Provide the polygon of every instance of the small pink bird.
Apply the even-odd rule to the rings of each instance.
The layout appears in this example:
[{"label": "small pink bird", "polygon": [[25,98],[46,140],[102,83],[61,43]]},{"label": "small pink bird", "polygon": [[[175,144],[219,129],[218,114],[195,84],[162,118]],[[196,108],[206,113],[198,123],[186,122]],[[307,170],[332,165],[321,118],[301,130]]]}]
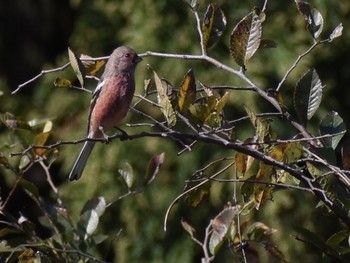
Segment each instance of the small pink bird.
[{"label": "small pink bird", "polygon": [[[94,92],[90,110],[88,125],[88,134],[87,138],[101,138],[104,136],[104,132],[119,124],[121,120],[125,117],[128,111],[134,94],[135,88],[134,74],[136,66],[142,59],[135,51],[130,48],[125,46],[122,46],[115,49],[111,55],[107,63],[103,74]],[[69,175],[69,181],[78,180],[81,176],[90,154],[95,144],[95,141],[86,141]]]}]

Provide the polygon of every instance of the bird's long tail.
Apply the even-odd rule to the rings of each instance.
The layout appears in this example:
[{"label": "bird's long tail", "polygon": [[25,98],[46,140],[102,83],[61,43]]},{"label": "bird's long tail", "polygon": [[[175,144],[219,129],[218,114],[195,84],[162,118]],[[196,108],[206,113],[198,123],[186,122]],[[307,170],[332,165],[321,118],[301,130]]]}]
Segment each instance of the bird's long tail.
[{"label": "bird's long tail", "polygon": [[86,141],[84,144],[82,149],[70,173],[69,178],[70,181],[74,180],[78,180],[81,176],[83,171],[91,152],[94,147],[95,143],[94,141]]}]

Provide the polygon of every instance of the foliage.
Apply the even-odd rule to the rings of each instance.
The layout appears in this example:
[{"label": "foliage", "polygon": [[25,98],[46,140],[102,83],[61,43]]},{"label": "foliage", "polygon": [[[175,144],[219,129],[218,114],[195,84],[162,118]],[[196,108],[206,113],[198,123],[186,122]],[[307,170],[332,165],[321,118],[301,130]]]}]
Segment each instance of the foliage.
[{"label": "foliage", "polygon": [[[302,61],[318,47],[322,48],[342,36],[342,24],[337,25],[330,33],[322,33],[327,21],[318,9],[305,1],[295,1],[295,16],[298,11],[305,21],[311,43],[285,71],[275,87],[266,89],[254,79],[254,58],[261,52],[274,52],[279,39],[264,39],[265,26],[269,18],[266,9],[269,3],[265,1],[262,8],[255,8],[240,18],[230,33],[225,59],[219,60],[212,55],[218,45],[223,45],[222,37],[228,25],[229,13],[217,4],[209,3],[201,14],[199,2],[193,0],[183,4],[195,19],[199,42],[195,54],[174,52],[170,53],[148,51],[141,54],[145,59],[180,60],[182,73],[173,71],[179,84],[175,84],[174,77],[153,63],[145,70],[144,89],[135,95],[128,133],[109,135],[108,141],[124,140],[120,147],[129,148],[125,158],[128,162],[118,170],[120,177],[105,177],[110,164],[115,168],[116,155],[106,153],[109,146],[103,145],[102,157],[106,167],[97,162],[87,167],[90,174],[90,186],[73,192],[67,182],[55,187],[54,166],[61,161],[59,154],[70,154],[66,149],[73,145],[85,142],[86,138],[74,141],[59,137],[59,128],[53,126],[54,120],[47,116],[28,121],[9,113],[2,114],[2,122],[9,136],[0,148],[0,163],[12,186],[11,190],[1,202],[2,229],[0,235],[4,239],[0,244],[3,259],[8,262],[62,262],[107,261],[102,254],[114,253],[117,262],[148,261],[147,254],[142,259],[132,254],[138,249],[128,250],[134,243],[141,252],[148,244],[157,255],[157,247],[153,242],[163,236],[170,238],[165,246],[170,247],[167,262],[176,261],[180,254],[189,261],[199,258],[204,262],[219,262],[222,258],[237,262],[253,262],[266,261],[287,262],[292,255],[287,250],[288,242],[300,242],[311,246],[319,257],[328,260],[350,261],[349,254],[349,162],[348,140],[341,141],[347,130],[343,119],[334,109],[318,122],[313,121],[320,108],[325,88],[321,76],[314,67],[305,71],[294,84],[293,103],[286,103],[289,93],[286,87],[287,79],[301,67]],[[51,74],[72,69],[77,80],[70,75],[57,77],[52,83],[63,92],[86,91],[87,82],[97,80],[107,57],[94,58],[87,55],[80,56],[68,47],[68,63],[58,68],[42,71],[39,75],[18,87],[13,93],[18,94],[30,83]],[[316,218],[301,228],[301,222],[295,222],[296,226],[289,226],[290,221],[278,226],[272,225],[267,216],[263,216],[265,207],[276,206],[287,198],[294,200],[303,198],[299,203],[328,218],[335,227],[325,234]],[[169,168],[174,162],[176,151],[179,156],[178,174],[183,174],[179,180],[184,187],[181,193],[178,185],[172,189],[178,195],[173,201],[166,190],[152,200],[153,185],[175,180],[158,176],[163,162],[170,178],[176,169]],[[38,220],[29,219],[25,214],[8,211],[8,207],[19,188],[30,198],[40,212]],[[232,100],[237,93],[254,94],[261,107],[251,104],[243,105],[239,118],[230,112]],[[40,170],[53,197],[45,196],[27,174],[35,168]],[[160,205],[157,219],[164,217],[164,232],[160,231],[159,224],[144,220],[153,211],[157,211],[154,204]],[[171,239],[178,236],[179,225],[193,242],[192,246],[184,241],[178,247]],[[276,242],[278,233],[283,232],[285,227],[293,227],[294,240]],[[294,210],[282,215],[284,207],[274,211],[269,217],[281,218],[294,215]],[[151,158],[140,157],[141,149],[150,147],[159,153],[149,154]],[[215,66],[231,86],[209,76],[215,74]],[[229,56],[240,67],[236,69],[224,63]],[[187,62],[200,61],[199,67],[187,67]],[[71,201],[77,196],[85,202],[82,206]],[[97,195],[97,187],[104,188],[103,195]],[[165,139],[173,144],[164,146],[160,141]],[[190,255],[196,244],[198,256]],[[194,153],[202,162],[192,161]],[[150,144],[140,147],[139,140]],[[45,228],[46,235],[41,234],[40,227]],[[179,212],[185,215],[181,220],[177,216]],[[134,240],[139,235],[146,240]],[[170,218],[180,223],[175,225]],[[337,151],[341,147],[340,159]],[[116,186],[116,180],[123,183]],[[121,239],[119,246],[114,245]]]}]

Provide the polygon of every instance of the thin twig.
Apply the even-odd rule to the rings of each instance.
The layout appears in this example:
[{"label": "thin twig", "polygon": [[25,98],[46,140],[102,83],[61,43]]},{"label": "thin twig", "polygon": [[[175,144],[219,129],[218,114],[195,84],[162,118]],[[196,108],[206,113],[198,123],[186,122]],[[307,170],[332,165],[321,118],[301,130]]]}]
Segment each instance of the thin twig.
[{"label": "thin twig", "polygon": [[56,195],[56,199],[59,205],[63,206],[63,201],[61,200],[59,192],[57,188],[54,184],[52,180],[51,175],[49,169],[45,164],[43,160],[40,160],[39,163],[40,165],[43,169],[46,175],[47,182],[48,182],[51,188],[55,194]]},{"label": "thin twig", "polygon": [[320,44],[320,42],[314,42],[303,54],[299,55],[295,62],[293,64],[287,71],[280,82],[279,83],[276,89],[276,92],[279,92],[283,84],[291,73],[294,70],[301,60],[303,58],[311,52],[314,48]]},{"label": "thin twig", "polygon": [[169,206],[166,212],[164,220],[164,231],[166,231],[167,226],[167,222],[170,212],[172,208],[182,197],[191,192],[199,187],[203,185],[212,179],[216,177],[221,174],[234,165],[234,162],[232,162],[205,180],[204,180],[196,185],[186,190],[174,199],[172,203]]}]

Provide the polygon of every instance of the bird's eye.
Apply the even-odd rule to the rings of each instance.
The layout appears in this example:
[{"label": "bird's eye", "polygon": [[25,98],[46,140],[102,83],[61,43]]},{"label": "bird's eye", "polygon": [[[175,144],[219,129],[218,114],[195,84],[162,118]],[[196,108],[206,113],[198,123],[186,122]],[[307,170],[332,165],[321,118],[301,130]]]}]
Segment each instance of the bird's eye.
[{"label": "bird's eye", "polygon": [[126,53],[125,56],[126,58],[127,56],[127,58],[131,56],[131,54],[130,53]]}]

